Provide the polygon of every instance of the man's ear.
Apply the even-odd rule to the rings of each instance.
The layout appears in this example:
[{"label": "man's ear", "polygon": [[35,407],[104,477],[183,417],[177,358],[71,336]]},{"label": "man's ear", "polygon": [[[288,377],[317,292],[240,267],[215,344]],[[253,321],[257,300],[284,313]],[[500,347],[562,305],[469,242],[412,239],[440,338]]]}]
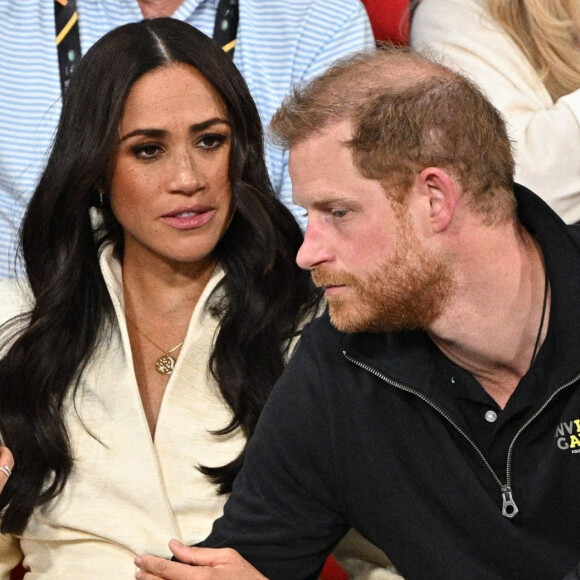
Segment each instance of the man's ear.
[{"label": "man's ear", "polygon": [[453,219],[460,192],[459,186],[455,179],[448,174],[445,170],[437,167],[427,167],[418,174],[416,180],[417,189],[423,199],[423,203],[425,208],[428,213],[428,220],[433,232],[438,233],[447,229],[451,223]]}]

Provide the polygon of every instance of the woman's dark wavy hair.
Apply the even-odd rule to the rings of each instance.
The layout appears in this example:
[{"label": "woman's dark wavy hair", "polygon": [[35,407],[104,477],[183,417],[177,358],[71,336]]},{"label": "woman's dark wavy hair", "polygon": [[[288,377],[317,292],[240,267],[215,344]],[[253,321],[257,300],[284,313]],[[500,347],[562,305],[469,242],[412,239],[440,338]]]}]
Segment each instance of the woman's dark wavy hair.
[{"label": "woman's dark wavy hair", "polygon": [[[95,204],[98,188],[107,188],[118,139],[118,129],[127,94],[140,76],[171,63],[185,63],[197,69],[212,83],[227,107],[232,129],[232,143],[229,167],[234,207],[232,222],[215,250],[226,274],[220,286],[226,291],[214,294],[213,311],[221,320],[209,366],[234,417],[216,436],[241,428],[248,439],[252,436],[258,417],[274,383],[283,369],[288,340],[295,334],[305,314],[317,305],[318,295],[307,274],[295,265],[295,255],[302,241],[302,233],[288,209],[284,207],[273,192],[264,161],[262,129],[258,113],[245,82],[229,57],[210,39],[190,25],[167,17],[124,25],[106,34],[84,56],[68,87],[52,151],[26,213],[21,234],[21,247],[34,302],[30,312],[4,325],[5,354],[0,362],[0,434],[13,452],[17,466],[0,497],[1,532],[20,533],[34,510],[60,494],[75,464],[64,420],[64,411],[72,402],[84,371],[98,342],[106,340],[114,321],[113,307],[97,260],[103,244],[113,242],[122,253],[123,232],[106,203],[103,209],[103,226],[95,233],[89,218],[89,207]],[[243,460],[243,452],[235,461],[219,468],[199,468],[218,485],[220,494],[228,492]]]}]

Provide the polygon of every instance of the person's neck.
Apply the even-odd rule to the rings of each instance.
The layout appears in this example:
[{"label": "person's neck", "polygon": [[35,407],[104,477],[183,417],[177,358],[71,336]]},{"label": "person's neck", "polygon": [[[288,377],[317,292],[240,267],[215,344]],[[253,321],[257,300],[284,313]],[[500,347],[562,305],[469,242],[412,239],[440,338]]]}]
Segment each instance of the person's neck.
[{"label": "person's neck", "polygon": [[145,316],[152,325],[176,327],[188,321],[216,266],[216,262],[209,258],[197,264],[185,265],[181,267],[172,267],[162,261],[148,260],[146,256],[139,259],[132,259],[126,254],[123,261],[123,288],[128,314],[138,322]]},{"label": "person's neck", "polygon": [[508,226],[505,232],[491,232],[490,236],[477,237],[467,257],[457,268],[455,291],[445,312],[428,331],[433,341],[448,358],[471,373],[503,409],[522,377],[528,370],[547,333],[550,307],[549,289],[540,247],[528,232]]},{"label": "person's neck", "polygon": [[172,16],[183,2],[183,0],[138,0],[138,3],[144,18],[155,18],[167,16]]}]

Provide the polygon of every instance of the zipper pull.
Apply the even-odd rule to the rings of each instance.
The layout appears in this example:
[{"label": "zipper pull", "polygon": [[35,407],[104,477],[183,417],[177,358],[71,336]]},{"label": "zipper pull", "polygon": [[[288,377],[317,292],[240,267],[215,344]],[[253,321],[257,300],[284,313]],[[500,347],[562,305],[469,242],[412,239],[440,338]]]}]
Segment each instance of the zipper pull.
[{"label": "zipper pull", "polygon": [[507,484],[502,487],[502,496],[503,500],[502,511],[502,515],[508,518],[513,518],[519,511],[518,507],[513,499],[511,488]]}]

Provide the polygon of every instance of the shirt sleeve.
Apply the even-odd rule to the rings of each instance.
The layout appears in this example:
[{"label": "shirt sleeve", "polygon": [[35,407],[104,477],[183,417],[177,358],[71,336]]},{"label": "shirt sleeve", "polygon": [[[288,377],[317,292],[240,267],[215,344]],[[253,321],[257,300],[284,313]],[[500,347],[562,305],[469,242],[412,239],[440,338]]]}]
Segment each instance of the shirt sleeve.
[{"label": "shirt sleeve", "polygon": [[249,444],[244,466],[235,481],[232,494],[224,509],[224,516],[215,523],[211,534],[201,545],[212,547],[232,547],[271,580],[306,580],[315,579],[332,549],[349,527],[340,513],[333,458],[331,430],[324,390],[312,346],[307,333],[302,338],[296,352],[262,412],[256,431]]},{"label": "shirt sleeve", "polygon": [[464,73],[478,84],[507,120],[510,137],[513,141],[516,164],[516,181],[535,191],[569,224],[580,220],[580,90],[576,90],[554,102],[534,69],[516,44],[503,29],[486,11],[482,0],[422,0],[414,15],[411,31],[411,44],[419,50],[427,52],[441,59],[443,63]]}]

